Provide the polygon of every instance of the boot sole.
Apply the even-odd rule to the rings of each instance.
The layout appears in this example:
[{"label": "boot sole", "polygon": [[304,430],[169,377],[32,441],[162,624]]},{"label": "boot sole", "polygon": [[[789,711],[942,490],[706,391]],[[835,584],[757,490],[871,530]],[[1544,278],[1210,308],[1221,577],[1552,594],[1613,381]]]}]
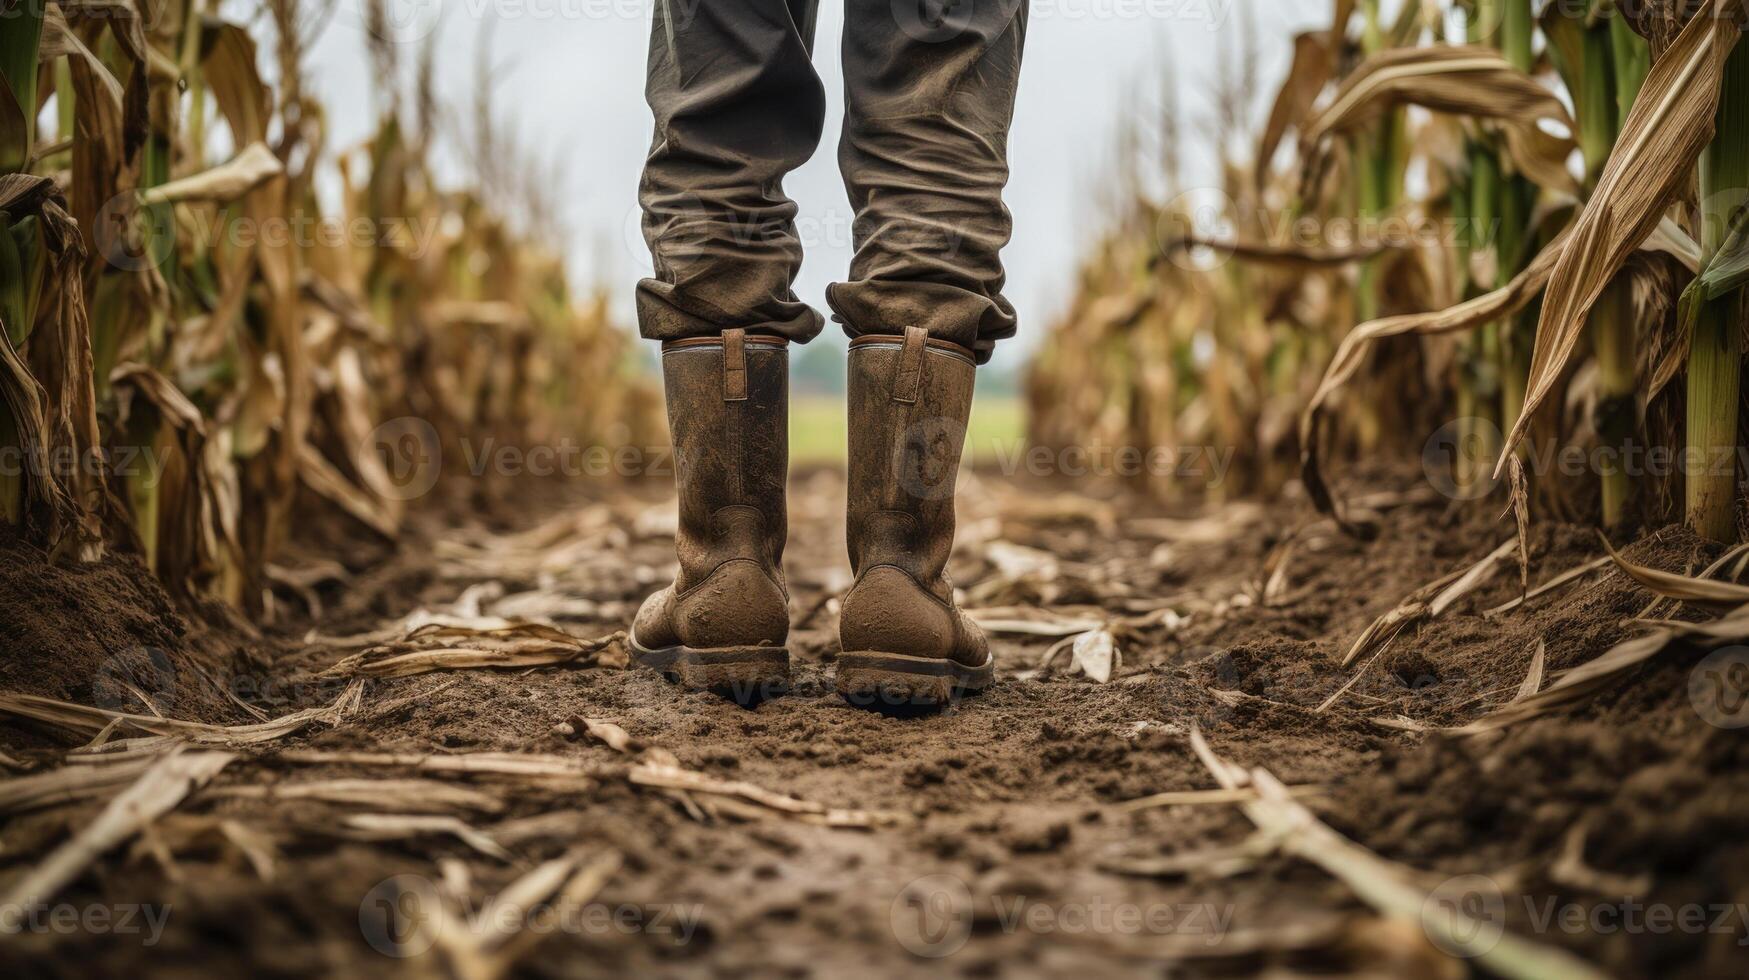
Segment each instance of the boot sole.
[{"label": "boot sole", "polygon": [[760,646],[738,646],[715,648],[696,648],[681,646],[653,649],[643,647],[633,638],[630,644],[632,665],[661,672],[668,680],[690,690],[704,690],[727,694],[740,701],[758,701],[787,691],[790,683],[790,655],[786,647]]},{"label": "boot sole", "polygon": [[871,651],[848,651],[840,654],[837,660],[836,689],[847,701],[860,707],[925,707],[946,705],[964,695],[981,692],[992,683],[994,676],[993,656],[988,655],[983,665],[969,666],[954,660]]}]

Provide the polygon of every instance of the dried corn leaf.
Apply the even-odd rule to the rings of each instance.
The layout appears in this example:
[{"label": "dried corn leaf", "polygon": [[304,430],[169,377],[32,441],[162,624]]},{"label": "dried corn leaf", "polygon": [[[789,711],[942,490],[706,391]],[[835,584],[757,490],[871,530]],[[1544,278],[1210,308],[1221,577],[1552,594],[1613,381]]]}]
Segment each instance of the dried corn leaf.
[{"label": "dried corn leaf", "polygon": [[1578,132],[1560,99],[1540,82],[1513,67],[1499,51],[1481,46],[1435,45],[1385,50],[1373,55],[1348,76],[1329,105],[1306,123],[1301,140],[1301,155],[1314,182],[1321,175],[1330,137],[1368,123],[1397,105],[1412,104],[1432,110],[1496,122],[1505,134],[1507,150],[1520,173],[1542,187],[1571,194],[1579,185],[1565,164],[1575,145],[1571,134]]},{"label": "dried corn leaf", "polygon": [[1343,509],[1339,507],[1323,477],[1320,461],[1323,427],[1329,423],[1330,400],[1361,369],[1370,344],[1385,338],[1406,335],[1430,336],[1455,332],[1509,316],[1526,306],[1545,287],[1568,238],[1565,231],[1531,261],[1524,270],[1499,289],[1436,312],[1387,317],[1363,323],[1344,337],[1300,418],[1301,476],[1309,497],[1320,511],[1331,515],[1346,532],[1357,533],[1360,529],[1350,523]]},{"label": "dried corn leaf", "polygon": [[266,181],[285,172],[282,163],[264,143],[256,142],[247,146],[230,161],[206,171],[142,190],[139,195],[140,202],[147,205],[192,202],[227,203],[239,199]]},{"label": "dried corn leaf", "polygon": [[1702,577],[1693,577],[1651,568],[1630,562],[1612,547],[1607,538],[1600,533],[1599,537],[1611,560],[1623,573],[1659,596],[1726,609],[1735,608],[1749,602],[1749,586]]},{"label": "dried corn leaf", "polygon": [[400,526],[395,511],[383,500],[360,488],[349,479],[314,446],[304,442],[298,449],[298,475],[303,484],[322,497],[336,504],[367,527],[391,541],[395,538]]},{"label": "dried corn leaf", "polygon": [[1436,618],[1498,571],[1502,560],[1517,543],[1514,537],[1506,541],[1472,565],[1458,570],[1419,588],[1406,597],[1395,607],[1371,623],[1356,640],[1341,662],[1344,667],[1365,656],[1374,655],[1381,651],[1407,627],[1424,619]]},{"label": "dried corn leaf", "polygon": [[1114,637],[1108,628],[1094,629],[1075,637],[1071,645],[1072,664],[1080,673],[1099,684],[1107,683],[1121,664],[1121,656]]},{"label": "dried corn leaf", "polygon": [[1539,406],[1555,386],[1586,325],[1588,312],[1632,252],[1655,231],[1671,201],[1683,188],[1700,153],[1712,139],[1725,60],[1741,36],[1734,21],[1737,0],[1712,0],[1707,10],[1695,17],[1651,68],[1592,195],[1572,227],[1570,243],[1562,250],[1540,313],[1523,410],[1505,442],[1508,451],[1522,439]]},{"label": "dried corn leaf", "polygon": [[1520,702],[1536,694],[1541,687],[1544,676],[1546,657],[1546,642],[1539,638],[1527,675],[1512,699],[1512,703]]},{"label": "dried corn leaf", "polygon": [[1566,672],[1540,693],[1514,702],[1486,716],[1451,731],[1466,735],[1482,734],[1543,715],[1581,700],[1618,679],[1679,640],[1705,649],[1749,639],[1749,606],[1742,606],[1722,618],[1702,623],[1664,622],[1651,632],[1619,643],[1596,658]]},{"label": "dried corn leaf", "polygon": [[1186,234],[1169,239],[1161,245],[1161,254],[1168,256],[1193,248],[1204,248],[1252,263],[1277,266],[1290,270],[1303,272],[1337,268],[1370,260],[1393,248],[1413,248],[1412,241],[1345,246],[1327,245],[1317,246],[1219,239],[1193,234]]},{"label": "dried corn leaf", "polygon": [[1483,612],[1484,617],[1491,617],[1501,614],[1583,576],[1611,564],[1611,560],[1607,555],[1558,574],[1536,587],[1498,606],[1493,607]]},{"label": "dried corn leaf", "polygon": [[1341,44],[1341,31],[1333,29],[1297,34],[1294,39],[1294,54],[1289,70],[1273,104],[1258,145],[1254,177],[1259,190],[1264,189],[1270,173],[1270,166],[1282,139],[1290,128],[1300,125],[1310,113],[1317,98],[1332,78]]}]

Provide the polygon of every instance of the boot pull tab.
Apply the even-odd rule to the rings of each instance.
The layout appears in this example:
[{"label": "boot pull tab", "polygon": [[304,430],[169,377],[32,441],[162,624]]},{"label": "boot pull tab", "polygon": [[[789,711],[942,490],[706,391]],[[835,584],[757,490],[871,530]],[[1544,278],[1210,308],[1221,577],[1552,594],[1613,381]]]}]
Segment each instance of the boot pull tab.
[{"label": "boot pull tab", "polygon": [[724,329],[722,334],[723,350],[723,397],[725,401],[742,401],[748,398],[748,381],[745,348],[745,330],[740,328]]},{"label": "boot pull tab", "polygon": [[911,404],[917,401],[922,379],[928,332],[921,327],[907,326],[904,333],[904,342],[894,379],[893,400],[902,403]]}]

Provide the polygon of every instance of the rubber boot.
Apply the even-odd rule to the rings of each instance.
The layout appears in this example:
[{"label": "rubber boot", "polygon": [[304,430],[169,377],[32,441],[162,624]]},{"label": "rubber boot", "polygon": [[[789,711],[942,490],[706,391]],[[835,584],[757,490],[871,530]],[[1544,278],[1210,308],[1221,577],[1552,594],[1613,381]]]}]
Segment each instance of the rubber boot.
[{"label": "rubber boot", "polygon": [[673,341],[663,345],[662,362],[679,500],[676,547],[680,569],[673,584],[649,597],[638,611],[631,634],[633,663],[659,670],[688,687],[723,691],[742,699],[758,699],[780,691],[789,682],[788,595],[780,563],[786,539],[787,419],[788,384],[787,343],[781,338],[750,336],[735,328],[720,337]]},{"label": "rubber boot", "polygon": [[963,692],[983,690],[993,679],[993,663],[984,633],[956,607],[946,569],[955,530],[954,491],[973,393],[975,362],[972,352],[949,342],[929,339],[923,329],[911,327],[902,336],[866,335],[851,341],[849,358],[849,432],[848,549],[855,580],[842,602],[836,687],[852,703],[874,706],[944,704]]}]

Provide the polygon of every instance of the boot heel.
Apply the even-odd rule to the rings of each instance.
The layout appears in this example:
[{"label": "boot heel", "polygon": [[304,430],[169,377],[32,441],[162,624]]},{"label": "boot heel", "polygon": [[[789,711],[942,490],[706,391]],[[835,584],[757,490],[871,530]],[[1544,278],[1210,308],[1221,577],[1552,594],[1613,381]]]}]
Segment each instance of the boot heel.
[{"label": "boot heel", "polygon": [[994,679],[993,658],[987,655],[983,665],[969,666],[951,659],[913,656],[875,651],[846,651],[837,658],[836,687],[841,696],[855,706],[881,708],[938,707],[956,702],[962,696],[984,691]]},{"label": "boot heel", "polygon": [[699,648],[676,646],[652,650],[644,648],[633,642],[631,659],[634,665],[660,672],[668,679],[690,690],[704,690],[729,696],[740,702],[757,702],[784,693],[790,686],[790,655],[786,647],[762,646],[738,646],[714,648]]}]

